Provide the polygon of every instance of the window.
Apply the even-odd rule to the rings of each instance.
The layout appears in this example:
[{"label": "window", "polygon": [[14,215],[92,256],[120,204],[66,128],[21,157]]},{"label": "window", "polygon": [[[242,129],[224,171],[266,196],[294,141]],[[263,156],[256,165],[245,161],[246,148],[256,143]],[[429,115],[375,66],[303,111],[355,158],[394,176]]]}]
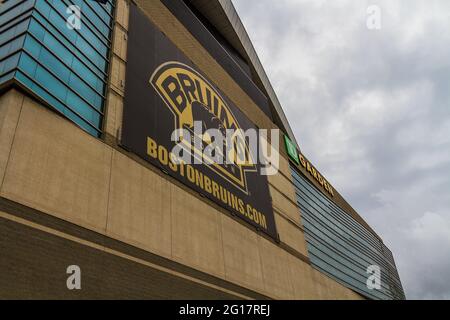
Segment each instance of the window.
[{"label": "window", "polygon": [[[302,220],[305,230],[305,235],[311,264],[317,269],[327,274],[344,285],[363,295],[373,299],[404,299],[404,294],[391,253],[377,237],[323,194],[293,167],[291,169],[298,203],[301,210]],[[371,290],[367,288],[366,282],[368,278],[367,268],[372,265],[378,265],[381,269],[381,290]]]},{"label": "window", "polygon": [[[69,1],[63,0],[44,0],[40,1],[22,0],[6,0],[3,5],[0,14],[0,70],[2,75],[0,84],[13,78],[85,130],[95,136],[99,136],[101,132],[111,42],[113,19],[114,1],[110,0],[105,4],[84,0]],[[80,6],[82,15],[82,28],[78,30],[67,29],[66,22],[69,15],[66,11],[71,4]]]}]

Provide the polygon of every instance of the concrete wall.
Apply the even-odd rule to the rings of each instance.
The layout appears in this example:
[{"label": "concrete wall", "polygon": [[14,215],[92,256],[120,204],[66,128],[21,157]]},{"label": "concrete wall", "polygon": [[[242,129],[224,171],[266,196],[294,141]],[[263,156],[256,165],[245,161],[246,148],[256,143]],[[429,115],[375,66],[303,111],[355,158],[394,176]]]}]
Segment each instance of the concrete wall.
[{"label": "concrete wall", "polygon": [[[30,211],[20,224],[91,247],[86,239],[90,232],[103,237],[97,250],[104,251],[112,250],[105,239],[112,239],[152,255],[169,266],[160,272],[188,278],[194,289],[197,282],[214,290],[212,297],[224,297],[292,299],[360,299],[359,295],[313,269],[309,264],[299,208],[296,203],[288,161],[283,157],[280,164],[280,173],[269,178],[270,188],[280,243],[260,234],[210,201],[200,196],[133,155],[117,147],[121,130],[126,63],[126,46],[129,4],[124,0],[118,0],[110,79],[104,128],[104,139],[96,139],[55,113],[13,88],[0,96],[0,200],[8,203],[8,212],[1,214],[0,225],[14,221],[19,207]],[[238,106],[246,106],[241,110],[261,128],[274,128],[273,124],[220,66],[158,0],[136,1],[158,27],[213,81],[221,84],[221,89]],[[53,226],[41,228],[41,222],[29,222],[31,218],[48,217],[68,226],[81,228],[76,239],[69,236],[70,232]],[[136,255],[117,249],[115,254],[133,261]],[[14,277],[1,270],[1,281],[5,283],[13,281]],[[12,263],[20,264],[27,255],[18,260],[11,254]],[[139,273],[144,262],[134,269],[130,264],[133,271]],[[7,296],[7,292],[0,290],[0,297]],[[161,266],[161,262],[154,262],[153,267]],[[127,281],[118,284],[122,290]],[[105,263],[103,259],[92,263]],[[152,297],[153,293],[142,296]]]}]

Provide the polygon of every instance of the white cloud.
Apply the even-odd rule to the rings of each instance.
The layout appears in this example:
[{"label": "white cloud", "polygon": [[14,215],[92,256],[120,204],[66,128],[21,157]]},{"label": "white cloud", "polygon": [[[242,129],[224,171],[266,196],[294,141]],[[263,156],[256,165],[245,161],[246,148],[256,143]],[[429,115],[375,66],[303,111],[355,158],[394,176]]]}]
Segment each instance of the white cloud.
[{"label": "white cloud", "polygon": [[[450,298],[450,277],[444,270],[450,270],[450,244],[448,244],[450,208],[450,109],[448,105],[450,98],[450,39],[449,0],[388,0],[354,1],[349,0],[329,1],[305,0],[233,0],[275,89],[303,151],[331,182],[375,229],[393,251],[408,298]],[[366,10],[369,4],[377,4],[382,10],[382,29],[377,31],[366,29]]]},{"label": "white cloud", "polygon": [[411,238],[416,240],[421,243],[425,243],[429,241],[434,243],[437,247],[440,245],[445,245],[446,247],[450,247],[450,217],[445,216],[441,215],[431,212],[426,212],[421,218],[415,219],[411,222],[411,227],[408,231],[408,236]]}]

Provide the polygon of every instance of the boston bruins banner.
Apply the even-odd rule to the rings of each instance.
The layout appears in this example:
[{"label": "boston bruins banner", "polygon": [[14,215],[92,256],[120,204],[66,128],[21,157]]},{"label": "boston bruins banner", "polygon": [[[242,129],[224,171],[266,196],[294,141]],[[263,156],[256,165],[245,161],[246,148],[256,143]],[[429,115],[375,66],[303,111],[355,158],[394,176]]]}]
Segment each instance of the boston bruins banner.
[{"label": "boston bruins banner", "polygon": [[[257,228],[275,238],[276,232],[266,176],[260,174],[258,162],[249,150],[248,141],[242,133],[249,129],[256,129],[249,119],[222,93],[220,89],[201,73],[195,65],[187,59],[181,51],[151,23],[135,5],[130,6],[130,29],[128,41],[128,51],[125,98],[121,144],[128,150],[138,155],[201,194]],[[233,131],[232,142],[233,147],[220,150],[216,149],[208,155],[205,151],[214,139],[206,134],[209,129],[216,129],[224,135]],[[181,159],[178,153],[173,152],[175,146],[180,146],[192,156],[192,162]],[[236,159],[239,153],[242,161],[214,161],[219,154],[227,158]]]}]

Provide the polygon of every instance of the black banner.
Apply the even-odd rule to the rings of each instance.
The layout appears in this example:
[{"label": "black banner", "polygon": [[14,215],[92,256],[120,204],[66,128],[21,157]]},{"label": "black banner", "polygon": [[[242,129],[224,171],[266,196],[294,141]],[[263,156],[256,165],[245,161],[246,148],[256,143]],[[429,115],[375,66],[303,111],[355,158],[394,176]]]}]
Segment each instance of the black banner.
[{"label": "black banner", "polygon": [[[361,314],[374,313],[382,316],[388,314],[407,314],[424,315],[432,310],[438,312],[448,310],[449,301],[273,301],[206,301],[198,300],[194,301],[170,300],[138,301],[47,301],[1,301],[3,310],[9,309],[16,314],[27,314],[31,309],[34,315],[41,311],[43,315],[48,316],[64,314],[69,308],[72,317],[86,317],[86,307],[89,307],[89,315],[102,317],[109,314],[119,317],[128,318],[133,315],[140,316],[150,311],[154,314],[161,315],[165,319],[193,319],[197,320],[208,319],[212,320],[219,319],[223,320],[246,319],[258,320],[285,319],[293,318],[295,314],[304,315],[314,314],[315,317],[328,318],[344,317],[348,319],[361,319]],[[50,314],[48,310],[55,310]]]},{"label": "black banner", "polygon": [[[221,91],[216,85],[211,83],[198,69],[167,37],[153,25],[141,10],[131,4],[128,44],[128,55],[122,138],[122,145],[185,184],[270,236],[277,237],[268,186],[267,177],[260,174],[260,165],[249,150],[248,140],[236,138],[232,152],[243,154],[245,161],[220,164],[205,156],[205,151],[214,139],[202,133],[198,144],[198,128],[203,132],[209,129],[218,129],[225,136],[230,129],[238,133],[256,127]],[[181,162],[180,153],[172,152],[175,144],[192,153],[192,162]],[[183,130],[183,138],[172,142],[173,130]],[[228,155],[229,149],[222,153]],[[216,155],[217,150],[210,155]],[[204,163],[205,158],[210,162]]]}]

